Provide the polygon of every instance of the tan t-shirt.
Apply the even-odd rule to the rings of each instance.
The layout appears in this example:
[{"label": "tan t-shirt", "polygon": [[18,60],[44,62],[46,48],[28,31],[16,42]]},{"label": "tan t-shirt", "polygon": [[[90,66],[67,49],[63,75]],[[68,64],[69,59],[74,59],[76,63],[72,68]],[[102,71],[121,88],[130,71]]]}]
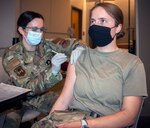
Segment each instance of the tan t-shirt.
[{"label": "tan t-shirt", "polygon": [[123,99],[124,96],[147,96],[147,92],[146,81],[145,72],[143,64],[139,58],[137,56],[130,54],[126,51],[120,49],[114,52],[111,52],[107,53],[101,52],[96,49],[85,48],[87,49],[82,53],[77,62],[75,66],[76,70],[76,79],[73,98],[72,102],[69,107],[88,111],[93,111],[100,114],[101,115],[106,115],[114,113],[121,110]]}]

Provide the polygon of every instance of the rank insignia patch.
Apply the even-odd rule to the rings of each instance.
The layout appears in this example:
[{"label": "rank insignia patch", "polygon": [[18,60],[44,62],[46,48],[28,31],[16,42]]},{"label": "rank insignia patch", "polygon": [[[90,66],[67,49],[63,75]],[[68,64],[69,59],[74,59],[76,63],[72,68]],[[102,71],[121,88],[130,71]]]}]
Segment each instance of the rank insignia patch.
[{"label": "rank insignia patch", "polygon": [[22,67],[23,66],[19,66],[15,68],[14,71],[17,75],[17,76],[21,77],[25,76],[26,72],[25,71]]}]

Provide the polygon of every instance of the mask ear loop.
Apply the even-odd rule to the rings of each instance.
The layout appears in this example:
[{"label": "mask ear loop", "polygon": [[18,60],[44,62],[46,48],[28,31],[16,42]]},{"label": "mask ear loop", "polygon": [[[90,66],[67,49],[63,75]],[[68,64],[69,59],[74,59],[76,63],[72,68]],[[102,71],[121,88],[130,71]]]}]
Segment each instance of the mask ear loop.
[{"label": "mask ear loop", "polygon": [[117,34],[116,32],[114,36],[112,39],[114,40],[114,39]]},{"label": "mask ear loop", "polygon": [[[117,34],[116,32],[115,34],[112,38],[114,41],[114,39]],[[116,26],[117,28],[116,24],[113,28],[112,26],[111,29],[115,28]]]},{"label": "mask ear loop", "polygon": [[[117,21],[115,21],[115,26],[110,29],[112,29],[116,27],[118,27],[118,25],[119,25]],[[117,39],[117,34],[119,33],[115,33],[115,34],[112,39],[113,39],[114,41],[115,35]]]}]

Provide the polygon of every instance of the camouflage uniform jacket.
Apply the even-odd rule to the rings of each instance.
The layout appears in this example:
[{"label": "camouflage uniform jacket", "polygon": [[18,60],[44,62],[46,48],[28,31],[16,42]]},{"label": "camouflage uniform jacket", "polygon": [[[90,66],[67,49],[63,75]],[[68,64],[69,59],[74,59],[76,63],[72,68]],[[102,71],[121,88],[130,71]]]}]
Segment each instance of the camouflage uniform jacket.
[{"label": "camouflage uniform jacket", "polygon": [[8,48],[5,52],[3,56],[3,65],[5,70],[8,74],[10,77],[11,82],[16,86],[30,89],[32,90],[30,94],[29,93],[28,98],[32,100],[32,97],[34,97],[42,94],[46,92],[50,88],[60,81],[62,78],[61,74],[59,72],[55,77],[51,72],[51,59],[54,55],[55,53],[51,51],[53,50],[59,52],[64,53],[69,57],[71,52],[80,42],[80,41],[73,39],[67,38],[69,39],[57,39],[49,41],[44,40],[37,46],[36,51],[28,51],[26,50],[21,42]]}]

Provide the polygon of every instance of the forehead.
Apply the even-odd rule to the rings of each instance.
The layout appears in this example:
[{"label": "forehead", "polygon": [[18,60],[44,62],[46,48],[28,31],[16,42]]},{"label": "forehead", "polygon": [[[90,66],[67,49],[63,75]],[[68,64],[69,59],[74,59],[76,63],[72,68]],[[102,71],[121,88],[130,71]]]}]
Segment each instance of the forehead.
[{"label": "forehead", "polygon": [[101,7],[97,7],[92,11],[91,16],[92,19],[104,18],[114,20],[105,10],[105,9]]},{"label": "forehead", "polygon": [[29,22],[27,26],[42,27],[43,27],[43,19],[39,18],[35,18],[30,22]]}]

